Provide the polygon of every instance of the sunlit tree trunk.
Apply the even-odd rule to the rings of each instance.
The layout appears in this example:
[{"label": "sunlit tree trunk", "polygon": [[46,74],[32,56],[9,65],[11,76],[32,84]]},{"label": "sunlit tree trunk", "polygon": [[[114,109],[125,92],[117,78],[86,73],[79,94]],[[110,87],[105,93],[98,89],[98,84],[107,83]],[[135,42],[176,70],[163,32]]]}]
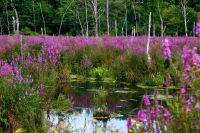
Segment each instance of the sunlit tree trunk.
[{"label": "sunlit tree trunk", "polygon": [[151,14],[152,14],[150,11],[149,16],[149,20],[148,33],[148,37],[146,50],[147,58],[149,64],[151,64],[150,50],[150,44],[151,30]]},{"label": "sunlit tree trunk", "polygon": [[99,18],[98,13],[98,4],[97,0],[92,0],[93,11],[93,15],[95,20],[95,35],[97,38],[98,34],[98,16]]},{"label": "sunlit tree trunk", "polygon": [[184,19],[184,24],[185,32],[185,36],[188,36],[188,32],[187,23],[187,14],[186,9],[187,11],[187,5],[188,1],[186,0],[181,0],[180,2],[182,7],[182,11]]},{"label": "sunlit tree trunk", "polygon": [[11,5],[15,13],[15,17],[16,17],[15,21],[16,25],[16,29],[15,34],[19,34],[19,18],[18,13],[16,9],[12,0],[11,1]]},{"label": "sunlit tree trunk", "polygon": [[42,17],[43,23],[43,27],[44,33],[46,36],[46,25],[44,17],[41,3],[40,4],[40,9]]},{"label": "sunlit tree trunk", "polygon": [[137,19],[135,8],[134,1],[132,5],[132,6],[134,13],[135,27],[134,25],[133,33],[134,37],[137,33],[137,22],[138,24]]}]

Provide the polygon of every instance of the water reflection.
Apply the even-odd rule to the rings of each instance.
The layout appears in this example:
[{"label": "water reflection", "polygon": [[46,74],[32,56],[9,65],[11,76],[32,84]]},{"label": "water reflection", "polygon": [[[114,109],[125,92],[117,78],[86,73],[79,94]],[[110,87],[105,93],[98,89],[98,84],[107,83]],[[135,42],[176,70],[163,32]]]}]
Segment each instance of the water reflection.
[{"label": "water reflection", "polygon": [[[57,115],[51,114],[50,119],[50,120],[53,124],[52,128],[56,128],[58,127],[59,119],[63,119],[65,126],[65,128],[68,128],[69,132],[76,133],[108,133],[112,132],[123,133],[127,133],[128,131],[127,126],[127,122],[125,118],[111,118],[107,121],[99,121],[94,119],[93,116],[93,112],[91,109],[87,108],[81,108],[79,109],[75,109],[72,114],[67,114],[64,116],[60,117]],[[50,128],[49,131],[51,130]]]},{"label": "water reflection", "polygon": [[[47,132],[51,132],[52,129],[56,129],[58,131],[65,133],[104,133],[109,133],[113,132],[118,133],[126,133],[128,132],[126,119],[128,114],[133,113],[133,110],[140,106],[141,98],[144,92],[135,87],[119,86],[106,85],[102,84],[101,86],[97,86],[93,84],[77,83],[71,83],[70,87],[65,91],[65,95],[69,98],[72,104],[73,111],[61,117],[56,114],[51,114],[50,117],[51,124],[50,128],[48,128]],[[96,115],[98,111],[98,115],[100,109],[100,114],[109,113],[109,117],[103,120],[97,120]]]}]

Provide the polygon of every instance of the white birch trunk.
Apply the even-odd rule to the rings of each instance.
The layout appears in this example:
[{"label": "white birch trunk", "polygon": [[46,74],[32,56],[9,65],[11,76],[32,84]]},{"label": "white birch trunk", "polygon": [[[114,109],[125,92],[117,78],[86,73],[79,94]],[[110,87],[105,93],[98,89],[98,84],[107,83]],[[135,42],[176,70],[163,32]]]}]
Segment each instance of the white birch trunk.
[{"label": "white birch trunk", "polygon": [[183,12],[182,10],[183,13],[184,21],[185,35],[186,36],[188,36],[188,32],[187,23],[187,11],[186,13],[187,7],[187,0],[181,0],[181,4],[182,8]]},{"label": "white birch trunk", "polygon": [[151,31],[151,13],[152,15],[151,11],[149,14],[149,19],[148,32],[148,37],[146,49],[147,59],[148,63],[151,64],[150,50],[150,45]]},{"label": "white birch trunk", "polygon": [[15,21],[16,25],[15,24],[16,27],[15,34],[19,34],[19,18],[18,13],[16,9],[12,0],[11,1],[11,5],[15,13],[15,17],[16,17]]},{"label": "white birch trunk", "polygon": [[42,9],[42,6],[40,2],[40,9],[43,21],[43,27],[45,36],[46,34],[46,26],[44,17]]}]

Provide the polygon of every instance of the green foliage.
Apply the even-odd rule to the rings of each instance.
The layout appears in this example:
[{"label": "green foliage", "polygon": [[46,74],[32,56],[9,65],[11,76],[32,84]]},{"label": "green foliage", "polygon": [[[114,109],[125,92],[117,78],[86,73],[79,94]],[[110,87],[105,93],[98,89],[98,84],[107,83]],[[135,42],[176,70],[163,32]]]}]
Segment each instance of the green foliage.
[{"label": "green foliage", "polygon": [[54,100],[52,104],[53,112],[60,114],[60,115],[69,111],[71,105],[70,101],[66,98],[66,96],[60,94],[56,100]]},{"label": "green foliage", "polygon": [[92,78],[93,76],[96,80],[97,81],[101,81],[107,77],[109,76],[109,70],[105,67],[104,66],[100,67],[94,68],[90,71],[89,75],[90,74]]},{"label": "green foliage", "polygon": [[[85,5],[85,0],[41,0],[43,1],[35,0],[13,0],[13,3],[19,15],[20,25],[20,31],[25,34],[30,34],[41,33],[41,29],[44,25],[42,15],[43,13],[47,34],[57,34],[59,33],[61,21],[62,21],[61,34],[75,35],[86,34],[86,5],[88,10],[89,34],[94,36],[94,25],[93,8],[91,0],[87,0]],[[182,35],[184,34],[184,21],[180,1],[168,0],[156,0],[152,1],[146,0],[109,0],[109,5],[110,29],[111,35],[115,35],[115,26],[114,24],[116,19],[118,26],[118,35],[121,35],[121,28],[125,29],[125,13],[126,7],[128,12],[127,16],[128,32],[129,36],[131,33],[132,27],[137,27],[137,34],[147,34],[147,30],[148,18],[149,12],[152,12],[152,21],[155,25],[155,29],[156,35],[160,35],[160,17],[162,17],[164,23],[165,35],[173,35],[177,34]],[[13,9],[9,0],[1,0],[0,3],[1,23],[3,30],[4,34],[13,32],[12,21],[12,17],[16,15]],[[200,5],[198,0],[187,0],[188,2],[187,6],[188,30],[189,31],[192,31],[193,24],[196,20],[196,14],[200,9]],[[102,35],[107,32],[106,25],[106,0],[98,0],[99,26],[99,33]],[[83,33],[81,33],[81,25],[83,28]],[[192,36],[192,32],[187,33]],[[40,4],[42,9],[42,13],[41,13]],[[79,23],[78,17],[81,21]],[[8,22],[10,23],[8,28]]]}]

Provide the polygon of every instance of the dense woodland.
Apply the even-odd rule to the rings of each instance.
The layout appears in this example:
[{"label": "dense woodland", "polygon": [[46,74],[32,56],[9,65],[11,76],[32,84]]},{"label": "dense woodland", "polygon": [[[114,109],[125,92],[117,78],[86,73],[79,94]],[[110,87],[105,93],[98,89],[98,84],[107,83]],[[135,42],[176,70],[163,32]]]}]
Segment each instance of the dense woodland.
[{"label": "dense woodland", "polygon": [[60,34],[65,35],[103,35],[107,34],[112,35],[146,35],[148,30],[149,13],[152,12],[152,30],[151,34],[159,36],[166,35],[186,35],[193,36],[197,12],[200,11],[200,0],[0,0],[0,34],[12,34],[18,32],[25,34],[45,34],[56,35]]}]

